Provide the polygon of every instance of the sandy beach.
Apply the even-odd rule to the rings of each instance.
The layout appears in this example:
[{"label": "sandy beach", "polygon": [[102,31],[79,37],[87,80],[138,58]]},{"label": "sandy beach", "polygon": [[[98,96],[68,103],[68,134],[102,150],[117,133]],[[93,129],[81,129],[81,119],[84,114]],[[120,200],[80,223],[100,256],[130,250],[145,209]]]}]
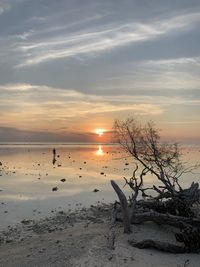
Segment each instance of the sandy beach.
[{"label": "sandy beach", "polygon": [[126,0],[122,1],[110,0],[0,0],[0,221],[0,267],[196,267],[200,267],[200,44],[200,0],[178,0],[170,1]]},{"label": "sandy beach", "polygon": [[165,226],[159,226],[152,223],[148,223],[141,225],[133,225],[131,235],[124,234],[122,225],[117,223],[114,226],[111,222],[111,210],[109,205],[103,205],[105,206],[93,207],[70,213],[60,212],[55,216],[38,221],[32,221],[26,220],[14,227],[10,227],[8,231],[1,232],[0,261],[0,266],[4,267],[19,267],[70,266],[89,266],[93,267],[108,266],[122,266],[127,267],[131,266],[146,267],[154,266],[159,267],[183,267],[187,266],[192,267],[198,267],[200,258],[199,254],[185,254],[179,255],[159,252],[155,250],[142,250],[129,246],[128,239],[140,240],[147,238],[152,238],[158,240],[175,242],[173,235],[174,229],[172,230]]}]

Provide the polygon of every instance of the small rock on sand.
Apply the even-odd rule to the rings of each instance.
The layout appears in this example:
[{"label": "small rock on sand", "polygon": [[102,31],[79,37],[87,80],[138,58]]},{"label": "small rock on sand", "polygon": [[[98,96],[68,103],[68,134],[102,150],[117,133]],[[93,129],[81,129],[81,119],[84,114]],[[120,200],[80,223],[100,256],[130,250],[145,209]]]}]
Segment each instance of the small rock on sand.
[{"label": "small rock on sand", "polygon": [[57,191],[58,189],[58,187],[54,187],[53,186],[52,191]]},{"label": "small rock on sand", "polygon": [[98,189],[94,189],[93,192],[98,192],[99,190]]}]

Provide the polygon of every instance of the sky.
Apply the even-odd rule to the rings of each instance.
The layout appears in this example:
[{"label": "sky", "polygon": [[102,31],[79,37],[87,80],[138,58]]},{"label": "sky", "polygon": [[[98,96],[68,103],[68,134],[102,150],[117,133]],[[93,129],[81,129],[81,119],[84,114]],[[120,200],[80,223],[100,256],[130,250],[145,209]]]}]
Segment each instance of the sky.
[{"label": "sky", "polygon": [[[56,0],[0,0],[0,142],[35,141],[60,142],[67,141],[71,142],[112,141],[113,137],[110,133],[115,119],[124,120],[128,117],[135,117],[142,122],[153,120],[162,131],[162,135],[170,140],[193,143],[199,143],[200,137],[200,0],[194,0]],[[103,128],[108,132],[99,138],[95,133],[95,128]]]}]

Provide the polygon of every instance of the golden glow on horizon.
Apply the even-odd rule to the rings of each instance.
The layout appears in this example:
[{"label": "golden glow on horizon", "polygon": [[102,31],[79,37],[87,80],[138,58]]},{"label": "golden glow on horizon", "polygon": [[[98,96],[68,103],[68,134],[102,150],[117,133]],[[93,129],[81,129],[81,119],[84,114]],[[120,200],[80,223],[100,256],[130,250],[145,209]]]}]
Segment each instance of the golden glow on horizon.
[{"label": "golden glow on horizon", "polygon": [[104,153],[101,145],[99,145],[98,149],[95,153],[95,155],[99,156],[103,156],[105,153]]},{"label": "golden glow on horizon", "polygon": [[95,133],[99,135],[99,137],[100,137],[104,134],[105,130],[101,128],[97,128],[99,129],[95,129]]}]

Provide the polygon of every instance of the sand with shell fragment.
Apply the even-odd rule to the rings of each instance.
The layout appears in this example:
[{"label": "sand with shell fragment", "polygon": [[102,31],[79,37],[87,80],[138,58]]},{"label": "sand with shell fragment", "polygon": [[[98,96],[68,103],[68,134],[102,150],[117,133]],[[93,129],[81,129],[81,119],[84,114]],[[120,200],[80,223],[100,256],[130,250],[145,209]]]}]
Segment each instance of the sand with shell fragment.
[{"label": "sand with shell fragment", "polygon": [[123,227],[119,224],[112,225],[110,222],[110,206],[95,207],[71,213],[60,212],[56,216],[38,221],[25,221],[15,227],[11,227],[8,231],[1,232],[0,239],[0,267],[37,267],[55,266],[59,267],[66,266],[73,267],[77,266],[98,267],[111,267],[122,266],[127,267],[131,266],[144,267],[150,267],[154,266],[161,267],[200,267],[200,255],[194,254],[173,255],[173,254],[159,252],[155,250],[142,250],[131,247],[128,243],[128,239],[134,239],[139,241],[146,238],[152,238],[158,240],[175,242],[173,233],[175,229],[148,223],[133,226],[133,232],[129,235],[123,234]]}]

